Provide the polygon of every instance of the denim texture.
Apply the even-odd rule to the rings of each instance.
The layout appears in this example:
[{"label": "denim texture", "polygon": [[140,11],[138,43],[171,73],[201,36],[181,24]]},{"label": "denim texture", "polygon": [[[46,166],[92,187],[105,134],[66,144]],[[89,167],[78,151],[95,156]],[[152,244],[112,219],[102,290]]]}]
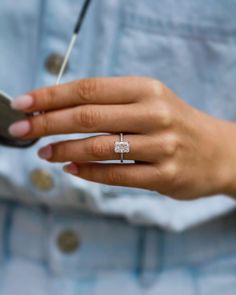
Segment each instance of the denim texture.
[{"label": "denim texture", "polygon": [[[0,294],[40,294],[159,294],[163,295],[176,294],[235,294],[236,286],[235,273],[236,269],[235,246],[235,215],[223,217],[235,210],[235,201],[222,195],[190,202],[179,202],[149,191],[101,185],[84,181],[65,174],[60,164],[52,165],[40,160],[36,154],[38,149],[50,142],[70,138],[80,138],[88,135],[58,136],[42,139],[33,147],[24,151],[0,147],[0,219],[1,241]],[[65,82],[86,77],[105,76],[143,75],[161,80],[189,104],[216,117],[234,121],[236,117],[236,0],[93,0],[87,15],[84,25],[69,62],[69,69],[63,78]],[[83,5],[83,0],[0,0],[0,89],[15,97],[35,88],[54,84],[57,78],[46,70],[45,63],[50,53],[64,54],[80,9]],[[71,227],[82,239],[82,249],[72,255],[63,255],[58,249],[54,239],[60,231]],[[42,192],[31,183],[31,172],[40,168],[52,176],[54,185],[50,191]]]},{"label": "denim texture", "polygon": [[[226,2],[211,0],[204,1],[142,0],[137,1],[111,0],[93,0],[87,15],[84,25],[69,63],[69,70],[63,78],[63,82],[94,76],[145,75],[161,80],[174,90],[181,98],[190,104],[216,117],[235,120],[236,116],[235,100],[236,86],[236,18],[236,0],[230,0]],[[156,193],[135,189],[113,187],[85,182],[64,174],[61,170],[61,165],[50,165],[38,159],[36,153],[38,148],[48,143],[62,139],[89,136],[90,135],[58,136],[40,140],[37,145],[26,151],[11,150],[0,147],[0,173],[2,198],[21,200],[28,203],[75,208],[109,215],[122,216],[134,223],[156,225],[176,231],[180,231],[214,217],[225,214],[235,208],[235,201],[222,196],[199,200],[190,203],[171,200]],[[55,84],[56,77],[48,72],[45,66],[45,61],[51,53],[64,54],[79,11],[84,1],[47,0],[19,1],[16,5],[14,0],[3,0],[0,4],[0,65],[0,88],[14,97],[36,87]],[[55,186],[51,191],[45,193],[34,188],[30,180],[30,174],[35,169],[44,169],[53,175]],[[14,162],[14,172],[9,164]]]}]

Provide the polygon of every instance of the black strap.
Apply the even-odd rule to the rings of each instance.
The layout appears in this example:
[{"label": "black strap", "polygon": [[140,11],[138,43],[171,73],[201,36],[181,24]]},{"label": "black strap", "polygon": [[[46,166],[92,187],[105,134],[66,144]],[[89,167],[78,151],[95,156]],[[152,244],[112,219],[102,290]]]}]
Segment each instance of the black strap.
[{"label": "black strap", "polygon": [[77,21],[74,31],[74,34],[78,34],[82,25],[84,19],[87,12],[89,6],[91,2],[91,0],[85,0],[85,1],[82,8]]}]

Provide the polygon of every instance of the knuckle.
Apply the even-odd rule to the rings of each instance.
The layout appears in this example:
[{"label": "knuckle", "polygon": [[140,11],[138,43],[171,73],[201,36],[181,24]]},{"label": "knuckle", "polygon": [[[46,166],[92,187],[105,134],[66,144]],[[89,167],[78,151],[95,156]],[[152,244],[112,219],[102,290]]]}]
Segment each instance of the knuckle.
[{"label": "knuckle", "polygon": [[69,149],[67,144],[61,144],[54,146],[53,161],[58,160],[63,161],[67,159],[69,154],[70,154]]},{"label": "knuckle", "polygon": [[37,129],[38,130],[40,130],[40,134],[49,135],[51,132],[51,122],[48,114],[45,114],[41,116],[37,119],[39,120],[36,125],[38,126]]},{"label": "knuckle", "polygon": [[74,115],[75,122],[79,124],[83,127],[87,129],[96,127],[100,121],[101,116],[100,113],[93,108],[85,106],[80,106],[78,110],[77,108]]},{"label": "knuckle", "polygon": [[77,85],[77,93],[82,101],[85,103],[89,103],[92,102],[93,98],[97,91],[97,80],[95,79],[82,79],[84,80],[80,80]]},{"label": "knuckle", "polygon": [[55,87],[47,87],[49,88],[42,89],[40,93],[39,94],[40,97],[38,97],[37,101],[40,106],[42,100],[43,108],[48,109],[54,105],[55,105],[56,101],[56,92],[54,88]]},{"label": "knuckle", "polygon": [[110,151],[106,144],[102,143],[101,141],[97,139],[93,139],[92,143],[90,145],[89,149],[88,149],[90,154],[91,154],[93,158],[98,159],[100,159],[108,155]]},{"label": "knuckle", "polygon": [[156,119],[158,123],[158,125],[162,127],[163,128],[169,128],[173,123],[173,116],[171,111],[170,108],[165,105],[160,106],[162,107],[159,106],[156,117]]},{"label": "knuckle", "polygon": [[160,97],[164,95],[166,90],[166,87],[165,86],[161,81],[153,79],[149,79],[149,88],[151,92],[152,95]]},{"label": "knuckle", "polygon": [[170,184],[171,184],[171,186],[175,185],[178,179],[178,174],[179,176],[177,165],[173,163],[166,165],[164,169],[163,167],[162,173],[162,177],[164,182]]},{"label": "knuckle", "polygon": [[108,170],[107,179],[109,184],[114,184],[112,185],[121,184],[123,181],[123,177],[121,173],[119,173],[114,169],[110,169]]},{"label": "knuckle", "polygon": [[172,134],[165,137],[160,143],[160,149],[163,154],[168,157],[174,156],[177,150],[178,146],[178,141],[177,136],[176,136]]},{"label": "knuckle", "polygon": [[[178,171],[179,170],[176,164],[174,163],[169,163],[158,167],[156,167],[155,174],[153,180],[155,190],[164,195],[167,195],[173,198],[179,199],[179,195],[183,189],[183,180],[182,180]],[[158,185],[155,184],[158,183]]]}]

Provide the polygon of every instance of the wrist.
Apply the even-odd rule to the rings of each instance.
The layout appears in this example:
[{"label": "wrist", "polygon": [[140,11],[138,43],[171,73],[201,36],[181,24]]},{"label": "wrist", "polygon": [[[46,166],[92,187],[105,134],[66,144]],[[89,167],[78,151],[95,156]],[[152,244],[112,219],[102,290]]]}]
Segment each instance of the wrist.
[{"label": "wrist", "polygon": [[219,139],[221,140],[223,149],[222,150],[222,165],[220,169],[219,174],[221,175],[222,185],[222,190],[223,191],[219,192],[233,197],[236,198],[236,124],[234,123],[229,122],[221,121],[222,122],[220,130],[221,132],[219,133],[220,137]]}]

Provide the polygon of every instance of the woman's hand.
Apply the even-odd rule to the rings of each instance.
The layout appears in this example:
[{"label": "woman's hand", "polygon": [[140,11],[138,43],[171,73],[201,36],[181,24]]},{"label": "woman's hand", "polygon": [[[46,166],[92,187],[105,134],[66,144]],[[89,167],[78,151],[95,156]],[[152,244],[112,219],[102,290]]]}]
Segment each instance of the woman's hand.
[{"label": "woman's hand", "polygon": [[[85,139],[61,142],[52,144],[40,150],[38,155],[51,162],[73,162],[65,167],[65,171],[85,179],[104,184],[142,188],[157,191],[163,194],[179,199],[190,199],[202,196],[220,193],[232,193],[232,184],[235,176],[236,153],[233,149],[231,141],[236,128],[234,124],[218,120],[193,108],[182,101],[169,89],[160,82],[149,78],[133,77],[123,78],[96,78],[81,80],[58,86],[37,90],[15,100],[13,107],[30,113],[35,112],[43,112],[27,121],[19,122],[11,126],[10,133],[14,136],[29,139],[58,134],[81,133],[107,133],[107,135],[100,135]],[[130,153],[125,154],[125,159],[136,161],[132,164],[123,165],[119,164],[95,163],[96,161],[119,160],[120,156],[114,152],[114,142],[119,140],[119,132],[124,132],[125,141],[130,143]]]}]

